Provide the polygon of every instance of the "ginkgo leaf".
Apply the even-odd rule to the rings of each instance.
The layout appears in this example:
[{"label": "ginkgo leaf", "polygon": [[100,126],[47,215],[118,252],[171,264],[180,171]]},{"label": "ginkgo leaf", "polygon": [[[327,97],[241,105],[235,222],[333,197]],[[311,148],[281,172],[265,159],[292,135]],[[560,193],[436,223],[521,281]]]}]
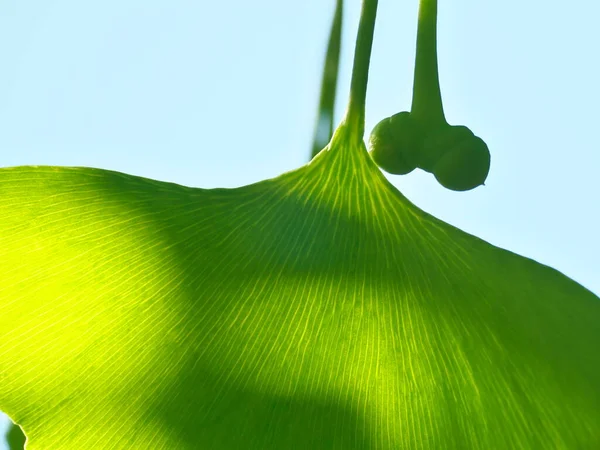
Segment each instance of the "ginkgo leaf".
[{"label": "ginkgo leaf", "polygon": [[600,448],[597,426],[600,421],[600,354],[596,351],[600,330],[600,302],[596,296],[553,269],[495,247],[438,220],[418,209],[388,183],[368,156],[363,142],[365,98],[377,0],[364,0],[361,13],[348,110],[331,143],[306,166],[275,179],[236,189],[195,189],[97,169],[42,167],[0,169],[0,405],[28,434],[27,449],[256,449],[335,449]]},{"label": "ginkgo leaf", "polygon": [[20,427],[16,425],[11,423],[8,430],[6,434],[6,442],[8,446],[8,450],[22,450],[24,447],[26,439]]},{"label": "ginkgo leaf", "polygon": [[25,429],[29,449],[263,449],[600,448],[600,352],[600,303],[595,295],[553,269],[498,248],[438,220],[415,207],[384,178],[351,127],[341,127],[330,145],[308,165],[280,177],[237,189],[195,189],[97,169],[36,167],[0,170],[0,407]]}]

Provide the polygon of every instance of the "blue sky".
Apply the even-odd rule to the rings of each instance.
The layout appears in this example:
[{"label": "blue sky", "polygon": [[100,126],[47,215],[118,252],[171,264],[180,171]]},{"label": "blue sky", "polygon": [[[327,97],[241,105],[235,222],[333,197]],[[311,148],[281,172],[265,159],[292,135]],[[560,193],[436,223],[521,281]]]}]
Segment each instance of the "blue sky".
[{"label": "blue sky", "polygon": [[[323,56],[334,0],[283,1],[106,0],[98,3],[69,0],[3,0],[0,5],[0,166],[39,164],[99,167],[197,187],[239,186],[275,176],[306,163],[311,143]],[[466,125],[487,141],[492,155],[492,167],[486,186],[463,194],[444,190],[431,175],[421,172],[389,179],[411,200],[426,211],[485,240],[556,268],[600,294],[600,176],[600,145],[597,131],[600,67],[596,58],[600,35],[596,22],[600,9],[597,0],[568,1],[520,1],[440,0],[439,37],[440,77],[448,122]],[[417,1],[380,0],[367,107],[367,130],[383,118],[410,107]],[[344,109],[348,90],[350,67],[360,1],[347,0],[338,121]]]}]

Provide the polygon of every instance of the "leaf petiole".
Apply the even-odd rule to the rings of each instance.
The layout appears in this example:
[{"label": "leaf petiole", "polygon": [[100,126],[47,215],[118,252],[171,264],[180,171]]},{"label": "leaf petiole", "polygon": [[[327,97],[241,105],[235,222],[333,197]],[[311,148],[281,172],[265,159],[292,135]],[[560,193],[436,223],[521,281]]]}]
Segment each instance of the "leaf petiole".
[{"label": "leaf petiole", "polygon": [[339,68],[343,14],[343,0],[336,0],[336,7],[333,22],[331,27],[322,78],[320,100],[311,153],[311,158],[321,151],[329,142],[333,134],[335,102],[336,98]]},{"label": "leaf petiole", "polygon": [[365,125],[365,107],[369,68],[378,4],[378,0],[363,0],[355,49],[349,103],[345,116],[344,123],[351,127],[355,136],[359,137],[362,141]]}]

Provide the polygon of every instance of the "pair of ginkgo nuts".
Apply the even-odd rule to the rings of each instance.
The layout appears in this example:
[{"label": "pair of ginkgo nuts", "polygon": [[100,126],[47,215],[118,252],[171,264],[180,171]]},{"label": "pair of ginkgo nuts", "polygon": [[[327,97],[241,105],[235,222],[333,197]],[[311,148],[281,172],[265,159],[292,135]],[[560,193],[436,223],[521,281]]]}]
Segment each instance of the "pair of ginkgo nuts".
[{"label": "pair of ginkgo nuts", "polygon": [[407,112],[401,112],[378,123],[371,134],[369,141],[369,148],[372,158],[381,168],[389,173],[403,175],[412,171],[417,167],[433,174],[440,184],[449,189],[457,191],[466,191],[483,184],[489,172],[490,164],[490,152],[484,141],[475,135],[465,126],[452,126],[444,123],[434,126],[429,124],[425,126]]}]

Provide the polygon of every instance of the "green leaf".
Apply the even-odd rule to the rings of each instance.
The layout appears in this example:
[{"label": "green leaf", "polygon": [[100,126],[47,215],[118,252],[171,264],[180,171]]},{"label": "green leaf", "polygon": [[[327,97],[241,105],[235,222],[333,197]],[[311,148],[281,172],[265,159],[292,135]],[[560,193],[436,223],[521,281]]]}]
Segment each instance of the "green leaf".
[{"label": "green leaf", "polygon": [[103,170],[79,168],[25,167],[0,170],[0,407],[22,426],[29,438],[28,449],[337,449],[600,448],[600,376],[600,303],[597,297],[557,271],[484,242],[422,212],[389,184],[371,160],[355,130],[341,127],[329,147],[306,166],[274,179],[235,189],[195,189]]},{"label": "green leaf", "polygon": [[9,450],[23,450],[25,444],[26,438],[23,433],[19,426],[14,424],[11,424],[8,429],[6,436],[6,442],[8,445]]}]

